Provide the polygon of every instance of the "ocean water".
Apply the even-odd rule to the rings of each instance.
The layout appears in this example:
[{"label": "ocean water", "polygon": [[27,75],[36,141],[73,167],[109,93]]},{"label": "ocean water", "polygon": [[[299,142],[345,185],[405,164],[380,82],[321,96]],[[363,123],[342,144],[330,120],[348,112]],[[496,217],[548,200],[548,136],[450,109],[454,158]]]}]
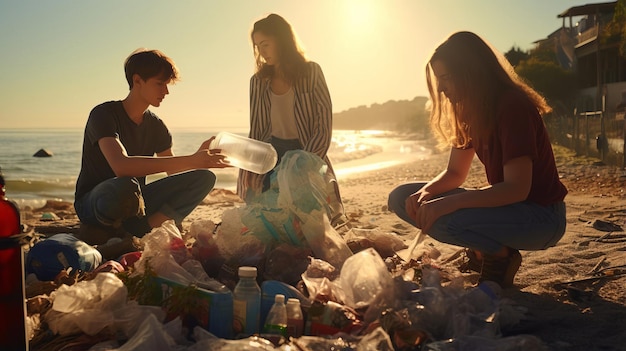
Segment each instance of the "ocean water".
[{"label": "ocean water", "polygon": [[[43,206],[46,200],[57,200],[73,202],[76,178],[79,174],[83,129],[0,129],[0,167],[6,181],[6,196],[23,208],[27,206],[35,208]],[[429,149],[424,147],[418,141],[385,131],[369,131],[335,130],[333,134],[333,140],[328,153],[339,179],[352,176],[371,170],[380,169],[402,163],[425,158]],[[174,129],[172,132],[174,145],[173,150],[176,155],[190,154],[196,151],[202,142],[220,131]],[[216,188],[236,190],[237,168],[213,169],[217,176]],[[52,157],[32,157],[39,149],[44,149],[52,153]],[[227,130],[243,135],[247,134],[246,130]],[[148,177],[155,179],[160,176]]]}]

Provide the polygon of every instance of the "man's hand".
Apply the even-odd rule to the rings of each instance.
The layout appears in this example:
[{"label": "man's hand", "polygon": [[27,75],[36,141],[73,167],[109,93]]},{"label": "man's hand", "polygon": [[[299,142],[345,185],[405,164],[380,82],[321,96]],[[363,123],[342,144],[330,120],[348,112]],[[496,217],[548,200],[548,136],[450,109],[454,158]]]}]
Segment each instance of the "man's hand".
[{"label": "man's hand", "polygon": [[201,149],[192,155],[195,162],[193,163],[198,166],[194,168],[202,168],[206,169],[211,168],[223,168],[232,167],[228,161],[226,160],[226,156],[219,153],[221,151],[218,149],[209,150],[207,149]]},{"label": "man's hand", "polygon": [[[210,146],[211,142],[215,139],[215,136],[211,136],[208,140],[205,140],[201,145],[198,150],[210,150]],[[219,153],[219,152],[220,151],[216,152]]]}]

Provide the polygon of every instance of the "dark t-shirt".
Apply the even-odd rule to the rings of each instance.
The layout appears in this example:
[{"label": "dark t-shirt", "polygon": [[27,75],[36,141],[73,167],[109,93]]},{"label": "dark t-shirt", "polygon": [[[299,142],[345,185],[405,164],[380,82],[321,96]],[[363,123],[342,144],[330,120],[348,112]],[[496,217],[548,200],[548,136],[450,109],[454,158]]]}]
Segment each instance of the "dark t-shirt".
[{"label": "dark t-shirt", "polygon": [[[103,137],[113,137],[118,138],[130,156],[152,156],[171,148],[172,144],[171,134],[161,119],[151,112],[147,110],[144,114],[143,122],[139,125],[135,124],[126,113],[121,101],[110,101],[99,105],[92,109],[85,128],[82,152],[81,169],[76,185],[75,199],[80,199],[83,195],[91,190],[98,184],[105,180],[115,177],[115,173],[109,165],[99,147],[98,142]],[[145,184],[145,177],[137,177],[141,184]]]},{"label": "dark t-shirt", "polygon": [[497,120],[496,133],[488,140],[476,140],[471,143],[484,166],[489,184],[501,183],[504,179],[503,165],[510,160],[518,157],[529,156],[533,163],[531,188],[527,200],[543,205],[548,205],[562,201],[567,193],[565,186],[560,182],[550,141],[542,117],[532,103],[524,94],[511,90],[503,93],[497,111]]}]

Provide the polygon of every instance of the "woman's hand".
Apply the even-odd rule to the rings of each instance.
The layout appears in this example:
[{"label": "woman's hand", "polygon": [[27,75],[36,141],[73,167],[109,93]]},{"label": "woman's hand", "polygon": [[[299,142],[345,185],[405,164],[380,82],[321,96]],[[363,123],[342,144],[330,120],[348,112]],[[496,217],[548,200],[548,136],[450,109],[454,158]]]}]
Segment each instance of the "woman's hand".
[{"label": "woman's hand", "polygon": [[431,199],[435,196],[423,188],[413,194],[406,199],[405,204],[405,208],[408,214],[412,219],[416,220],[416,214],[418,209],[422,204],[422,203]]},{"label": "woman's hand", "polygon": [[454,196],[449,197],[441,197],[422,202],[416,212],[415,218],[416,226],[426,233],[429,231],[435,221],[442,216],[453,212],[457,209],[455,203]]}]

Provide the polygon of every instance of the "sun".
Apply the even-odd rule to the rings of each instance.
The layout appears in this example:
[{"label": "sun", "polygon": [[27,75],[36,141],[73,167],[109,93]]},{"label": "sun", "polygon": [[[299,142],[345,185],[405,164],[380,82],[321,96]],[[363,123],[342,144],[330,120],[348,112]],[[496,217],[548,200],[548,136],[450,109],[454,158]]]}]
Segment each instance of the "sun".
[{"label": "sun", "polygon": [[345,4],[346,8],[345,9],[347,23],[350,27],[355,28],[361,29],[369,23],[371,23],[375,15],[374,11],[375,9],[375,0],[365,1],[354,0],[352,1],[346,1]]},{"label": "sun", "polygon": [[344,43],[348,43],[351,48],[358,51],[367,50],[368,46],[379,41],[383,35],[383,20],[386,13],[385,2],[378,0],[344,0],[336,3],[340,6],[337,13],[340,15],[339,32],[335,34],[340,37]]}]

